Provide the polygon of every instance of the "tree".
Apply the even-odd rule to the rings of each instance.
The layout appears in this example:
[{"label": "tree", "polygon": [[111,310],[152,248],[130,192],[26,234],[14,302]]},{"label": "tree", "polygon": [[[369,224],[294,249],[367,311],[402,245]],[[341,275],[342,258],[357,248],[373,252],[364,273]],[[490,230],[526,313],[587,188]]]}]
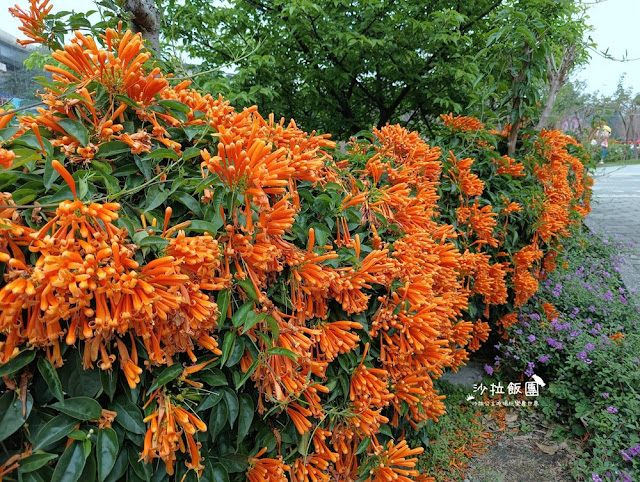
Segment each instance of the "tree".
[{"label": "tree", "polygon": [[[520,130],[524,122],[540,116],[538,127],[543,126],[551,111],[559,90],[566,80],[567,75],[575,64],[586,60],[587,44],[582,40],[588,27],[584,18],[584,7],[579,0],[509,0],[492,15],[496,27],[489,33],[483,55],[488,59],[489,83],[493,85],[488,90],[498,102],[495,109],[510,126],[508,141],[508,155],[514,156]],[[547,106],[540,112],[542,96],[547,91]]]},{"label": "tree", "polygon": [[[483,34],[488,31],[490,14],[502,4],[502,0],[407,2],[397,2],[390,0],[350,1],[233,0],[225,6],[212,9],[208,0],[195,0],[183,5],[176,0],[167,0],[164,31],[169,40],[182,42],[191,56],[204,59],[203,69],[216,68],[228,62],[236,62],[235,71],[226,95],[245,104],[258,103],[277,114],[298,119],[302,126],[313,126],[344,138],[373,124],[380,126],[397,121],[428,122],[442,112],[461,112],[469,102],[470,94],[482,68],[482,61],[475,58],[483,43]],[[248,92],[245,96],[235,97],[233,92]],[[205,80],[216,81],[215,73]],[[238,61],[244,52],[251,52]]]}]

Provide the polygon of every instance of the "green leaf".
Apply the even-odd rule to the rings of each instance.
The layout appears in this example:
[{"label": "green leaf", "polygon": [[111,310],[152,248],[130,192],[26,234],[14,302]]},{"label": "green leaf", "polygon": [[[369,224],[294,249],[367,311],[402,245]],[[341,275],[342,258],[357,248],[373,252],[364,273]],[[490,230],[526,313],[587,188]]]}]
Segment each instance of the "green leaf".
[{"label": "green leaf", "polygon": [[160,148],[152,151],[146,155],[144,159],[146,160],[165,159],[169,159],[176,160],[180,157],[174,150],[166,148]]},{"label": "green leaf", "polygon": [[74,427],[78,424],[77,420],[66,415],[61,414],[48,421],[40,430],[33,441],[33,450],[39,450],[65,437],[74,430]]},{"label": "green leaf", "polygon": [[[183,154],[182,157],[185,160],[187,160],[200,156],[200,148],[196,147],[190,147],[186,149],[185,150]],[[188,139],[190,140],[194,137],[192,136]],[[185,130],[186,132],[186,127]]]},{"label": "green leaf", "polygon": [[199,412],[215,407],[223,398],[223,393],[222,389],[214,388],[208,396],[201,403],[196,406],[196,411]]},{"label": "green leaf", "polygon": [[98,149],[97,156],[102,157],[111,157],[123,153],[127,153],[131,152],[131,147],[124,142],[116,140],[117,141],[112,141],[106,142],[100,145]]},{"label": "green leaf", "polygon": [[369,446],[371,441],[370,437],[365,437],[360,443],[357,448],[355,452],[355,455],[359,455],[363,453]]},{"label": "green leaf", "polygon": [[169,196],[169,191],[159,190],[156,195],[149,199],[146,207],[144,213],[148,212],[163,204]]},{"label": "green leaf", "polygon": [[100,370],[100,376],[102,387],[105,393],[106,393],[110,400],[112,400],[116,390],[117,386],[117,377],[116,372],[112,370],[110,371]]},{"label": "green leaf", "polygon": [[24,350],[11,359],[6,363],[0,366],[0,377],[13,374],[19,370],[33,361],[36,355],[36,350]]},{"label": "green leaf", "polygon": [[272,347],[267,350],[267,354],[272,355],[279,355],[284,356],[291,359],[295,361],[296,359],[299,355],[288,349],[281,347]]},{"label": "green leaf", "polygon": [[264,313],[259,314],[259,315],[254,312],[252,312],[256,315],[253,317],[250,316],[248,320],[245,321],[244,326],[242,333],[243,335],[247,332],[257,324],[265,319],[267,315]]},{"label": "green leaf", "polygon": [[242,442],[248,433],[254,416],[254,404],[250,395],[246,394],[242,394],[240,397],[240,406],[238,420],[238,433],[237,435],[238,443]]},{"label": "green leaf", "polygon": [[256,359],[249,368],[246,373],[243,374],[241,378],[237,381],[235,388],[237,390],[242,387],[253,373],[254,373],[258,366],[260,360]]},{"label": "green leaf", "polygon": [[144,159],[139,156],[135,155],[134,157],[134,161],[136,165],[142,173],[147,181],[153,178],[152,164],[151,159],[144,158]]},{"label": "green leaf", "polygon": [[250,280],[246,279],[245,280],[241,280],[237,282],[238,285],[242,287],[249,296],[254,302],[258,302],[259,300],[258,294],[256,292],[252,282]]},{"label": "green leaf", "polygon": [[26,403],[26,416],[23,418],[23,409],[21,397],[16,396],[15,392],[8,390],[0,399],[0,442],[4,440],[15,432],[25,423],[31,412],[33,405],[33,397],[27,392]]},{"label": "green leaf", "polygon": [[199,202],[186,192],[182,191],[179,191],[172,194],[171,197],[174,200],[179,202],[185,206],[197,216],[202,216],[202,211]]},{"label": "green leaf", "polygon": [[58,172],[53,169],[52,163],[52,159],[47,158],[45,163],[45,167],[43,179],[44,183],[45,191],[48,191],[52,186],[55,181],[59,176]]},{"label": "green leaf", "polygon": [[394,438],[392,434],[391,430],[388,425],[380,425],[379,431],[384,434],[391,438]]},{"label": "green leaf", "polygon": [[208,427],[209,433],[212,440],[215,440],[217,436],[224,427],[227,421],[228,417],[228,409],[226,403],[220,403],[216,405],[215,409],[211,411]]},{"label": "green leaf", "polygon": [[83,445],[81,442],[74,441],[65,451],[60,458],[56,466],[51,482],[74,482],[78,481],[83,471],[86,462],[86,458]]},{"label": "green leaf", "polygon": [[230,290],[223,290],[218,293],[217,299],[217,303],[218,309],[220,313],[220,318],[218,321],[219,325],[222,325],[227,316],[228,309],[230,300]]},{"label": "green leaf", "polygon": [[102,409],[99,403],[93,399],[88,397],[78,397],[67,399],[61,402],[55,403],[49,406],[78,420],[94,420],[99,419],[102,413]]},{"label": "green leaf", "polygon": [[161,100],[156,103],[170,110],[181,112],[186,114],[191,112],[191,108],[187,105],[181,102],[173,100]]},{"label": "green leaf", "polygon": [[208,460],[205,464],[205,469],[201,478],[201,482],[229,482],[229,476],[226,468],[220,463],[211,464]]},{"label": "green leaf", "polygon": [[197,232],[207,232],[210,234],[215,235],[223,224],[221,216],[217,216],[213,222],[210,222],[202,220],[192,220],[190,226],[184,229]]},{"label": "green leaf", "polygon": [[35,453],[19,461],[19,473],[26,473],[31,472],[37,470],[45,465],[50,461],[58,457],[58,454],[53,454],[47,453],[41,452],[43,453]]},{"label": "green leaf", "polygon": [[224,386],[228,385],[227,380],[223,372],[216,368],[210,368],[212,369],[207,369],[200,372],[200,378],[207,386],[212,387]]},{"label": "green leaf", "polygon": [[272,316],[267,314],[266,319],[266,320],[269,326],[269,328],[272,334],[275,343],[278,340],[279,336],[279,326],[277,320]]},{"label": "green leaf", "polygon": [[107,478],[102,482],[120,482],[128,467],[128,457],[127,450],[122,449],[119,453],[112,470],[107,476]]},{"label": "green leaf", "polygon": [[149,395],[158,388],[165,385],[176,378],[182,373],[184,369],[181,363],[175,363],[174,364],[166,368],[160,373],[151,386],[148,390],[146,394]]},{"label": "green leaf", "polygon": [[114,429],[108,428],[98,430],[96,449],[97,462],[98,462],[97,468],[98,478],[99,482],[104,482],[115,464],[117,458],[119,447],[117,435]]},{"label": "green leaf", "polygon": [[65,130],[68,134],[74,138],[85,148],[89,142],[89,132],[80,122],[70,119],[58,119],[57,124]]},{"label": "green leaf", "polygon": [[169,244],[169,240],[160,236],[145,236],[138,244],[139,247],[155,246],[164,247]]},{"label": "green leaf", "polygon": [[227,406],[228,412],[228,421],[232,429],[239,412],[239,401],[237,396],[235,392],[229,388],[225,388],[223,394],[223,398]]},{"label": "green leaf", "polygon": [[256,317],[257,315],[253,310],[254,302],[247,302],[240,306],[233,315],[232,319],[232,323],[234,327],[238,327],[242,325],[248,318],[250,313],[253,313]]},{"label": "green leaf", "polygon": [[128,431],[135,434],[144,435],[146,431],[141,411],[138,407],[126,399],[125,395],[120,395],[111,405],[111,409],[117,412],[117,415],[115,421]]},{"label": "green leaf", "polygon": [[63,401],[64,397],[61,382],[54,367],[48,359],[41,357],[37,362],[39,370],[51,392],[59,401]]},{"label": "green leaf", "polygon": [[223,342],[222,349],[222,355],[220,363],[220,366],[224,366],[228,358],[232,351],[235,344],[235,333],[228,331],[225,335]]}]

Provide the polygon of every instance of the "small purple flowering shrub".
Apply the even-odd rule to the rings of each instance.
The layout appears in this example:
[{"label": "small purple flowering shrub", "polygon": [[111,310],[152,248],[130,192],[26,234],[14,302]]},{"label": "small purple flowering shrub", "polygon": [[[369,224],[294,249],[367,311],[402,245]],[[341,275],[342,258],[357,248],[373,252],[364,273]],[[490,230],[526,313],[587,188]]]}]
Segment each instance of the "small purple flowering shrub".
[{"label": "small purple flowering shrub", "polygon": [[[574,476],[580,479],[611,481],[640,480],[640,317],[636,295],[625,288],[619,273],[624,247],[610,240],[605,243],[591,232],[578,233],[566,243],[556,271],[547,278],[536,297],[520,310],[518,323],[509,329],[508,338],[498,345],[500,353],[495,369],[505,373],[512,371],[531,377],[535,372],[549,384],[538,399],[543,413],[565,426],[565,435],[580,437],[589,434],[588,447],[575,465]],[[552,302],[559,314],[558,319],[546,319],[543,302]],[[619,340],[610,339],[614,334]]]}]

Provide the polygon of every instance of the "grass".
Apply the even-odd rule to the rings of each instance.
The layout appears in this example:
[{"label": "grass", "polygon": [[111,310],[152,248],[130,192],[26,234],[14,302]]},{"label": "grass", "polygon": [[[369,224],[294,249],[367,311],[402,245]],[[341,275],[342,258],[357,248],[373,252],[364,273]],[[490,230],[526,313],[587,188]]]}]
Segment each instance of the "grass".
[{"label": "grass", "polygon": [[632,165],[636,165],[640,164],[640,159],[631,159],[627,160],[623,160],[611,162],[605,162],[605,164],[597,164],[597,167],[614,167]]}]

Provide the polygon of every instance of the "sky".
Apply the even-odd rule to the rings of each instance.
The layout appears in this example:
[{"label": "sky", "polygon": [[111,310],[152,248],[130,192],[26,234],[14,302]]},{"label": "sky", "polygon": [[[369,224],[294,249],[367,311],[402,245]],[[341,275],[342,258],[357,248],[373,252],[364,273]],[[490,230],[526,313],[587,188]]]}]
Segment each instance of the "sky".
[{"label": "sky", "polygon": [[[634,92],[640,92],[640,36],[637,33],[640,28],[640,0],[585,0],[585,3],[590,3],[589,12],[589,23],[595,28],[591,33],[592,38],[598,45],[598,49],[602,51],[608,50],[609,54],[616,58],[627,58],[639,60],[627,62],[620,62],[606,59],[595,52],[591,52],[591,61],[572,77],[586,82],[588,91],[593,92],[597,91],[606,95],[612,94],[615,90],[620,76],[625,73],[625,86],[633,88]],[[0,9],[4,11],[0,15],[3,20],[0,28],[19,38],[18,21],[4,12],[8,5],[17,2],[23,6],[27,4],[27,0],[0,0]],[[52,0],[53,12],[76,9],[86,11],[92,8],[93,2],[86,0],[82,2],[75,0]],[[77,9],[79,2],[87,6],[83,8]]]}]

